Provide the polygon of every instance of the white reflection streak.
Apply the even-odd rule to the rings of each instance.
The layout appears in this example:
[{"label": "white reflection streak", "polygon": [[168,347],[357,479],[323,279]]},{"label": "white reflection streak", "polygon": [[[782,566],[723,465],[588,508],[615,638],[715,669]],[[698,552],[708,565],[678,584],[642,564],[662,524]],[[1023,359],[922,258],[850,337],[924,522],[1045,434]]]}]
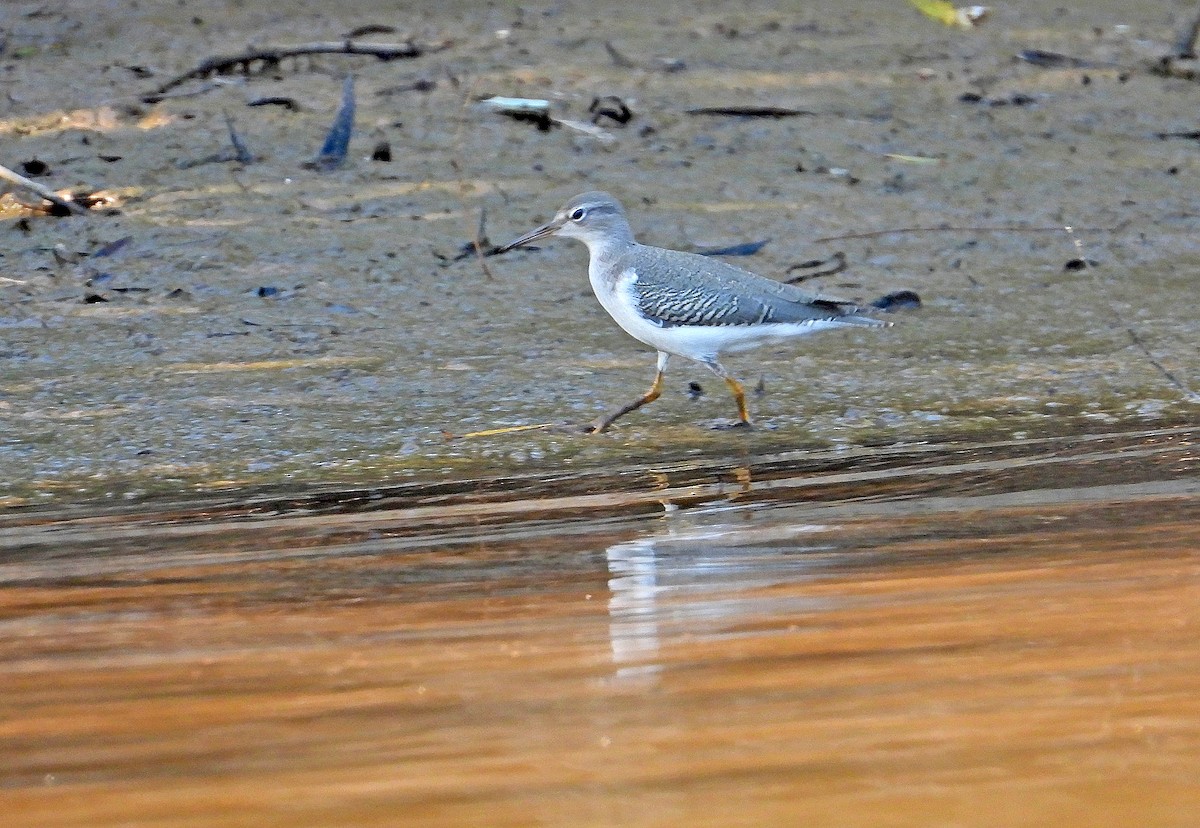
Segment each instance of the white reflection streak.
[{"label": "white reflection streak", "polygon": [[613,545],[606,550],[610,578],[608,583],[610,592],[608,607],[610,622],[610,642],[617,679],[652,677],[662,670],[657,660],[660,645],[657,600],[659,588],[657,581],[656,539],[640,539],[634,541]]},{"label": "white reflection streak", "polygon": [[[781,582],[793,583],[811,577],[811,569],[825,547],[797,543],[800,537],[827,528],[819,525],[787,522],[756,525],[729,522],[728,515],[699,514],[696,518],[716,518],[717,524],[682,527],[669,523],[667,532],[608,547],[610,644],[617,680],[654,681],[663,668],[660,658],[663,619],[687,618],[690,632],[702,635],[709,628],[749,611],[744,591]],[[793,609],[809,611],[820,608],[826,601],[794,599],[789,603]],[[661,605],[660,597],[670,595],[674,598],[671,607]],[[754,601],[754,612],[763,609],[760,601]]]}]

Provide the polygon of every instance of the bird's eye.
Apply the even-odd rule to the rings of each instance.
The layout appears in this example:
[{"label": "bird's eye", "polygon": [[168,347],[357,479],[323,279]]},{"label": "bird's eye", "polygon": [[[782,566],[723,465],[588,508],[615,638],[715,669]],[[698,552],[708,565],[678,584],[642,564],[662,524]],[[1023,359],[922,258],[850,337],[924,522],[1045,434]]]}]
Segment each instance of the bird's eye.
[{"label": "bird's eye", "polygon": [[586,210],[582,208],[578,208],[569,215],[569,219],[576,222],[582,221],[586,215]]}]

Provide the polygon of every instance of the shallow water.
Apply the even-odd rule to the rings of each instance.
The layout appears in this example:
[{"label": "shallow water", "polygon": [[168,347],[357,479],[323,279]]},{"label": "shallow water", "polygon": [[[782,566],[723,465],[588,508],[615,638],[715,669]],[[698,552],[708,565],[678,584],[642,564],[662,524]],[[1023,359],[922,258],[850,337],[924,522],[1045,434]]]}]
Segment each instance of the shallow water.
[{"label": "shallow water", "polygon": [[736,470],[679,466],[616,479],[527,484],[525,492],[363,491],[170,504],[159,508],[10,513],[0,527],[0,795],[13,825],[663,825],[690,824],[1193,825],[1200,799],[1200,487],[1195,427],[1103,435],[901,449],[853,459],[824,456],[759,458]]}]

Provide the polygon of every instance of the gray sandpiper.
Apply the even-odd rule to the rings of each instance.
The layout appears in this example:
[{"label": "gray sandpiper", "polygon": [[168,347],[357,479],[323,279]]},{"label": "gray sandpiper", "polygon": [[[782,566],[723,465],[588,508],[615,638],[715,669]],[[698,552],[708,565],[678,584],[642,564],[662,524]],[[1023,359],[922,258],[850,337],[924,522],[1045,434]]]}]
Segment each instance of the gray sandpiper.
[{"label": "gray sandpiper", "polygon": [[771,280],[710,257],[639,244],[635,241],[622,206],[614,197],[604,192],[589,192],[571,198],[550,221],[496,250],[499,254],[552,235],[579,239],[589,248],[589,279],[599,303],[628,334],[657,350],[657,371],[651,388],[638,399],[588,425],[587,432],[602,433],[619,418],[660,397],[666,365],[672,354],[702,363],[726,382],[737,402],[739,425],[751,425],[743,386],[718,362],[718,355],[836,327],[885,327],[887,323],[861,315],[863,309],[850,302],[809,293],[795,286]]}]

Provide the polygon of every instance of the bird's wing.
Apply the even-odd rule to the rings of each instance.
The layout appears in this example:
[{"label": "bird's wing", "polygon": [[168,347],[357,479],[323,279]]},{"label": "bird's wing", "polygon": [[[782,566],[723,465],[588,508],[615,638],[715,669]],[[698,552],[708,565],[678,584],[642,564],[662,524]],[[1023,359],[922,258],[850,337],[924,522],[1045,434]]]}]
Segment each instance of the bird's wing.
[{"label": "bird's wing", "polygon": [[[712,258],[637,245],[624,266],[638,275],[631,287],[642,314],[664,327],[681,326],[729,326],[780,323],[807,323],[838,320],[850,321],[861,310],[853,303],[809,293],[791,285],[773,281]],[[867,323],[868,317],[859,317],[860,321]]]}]

